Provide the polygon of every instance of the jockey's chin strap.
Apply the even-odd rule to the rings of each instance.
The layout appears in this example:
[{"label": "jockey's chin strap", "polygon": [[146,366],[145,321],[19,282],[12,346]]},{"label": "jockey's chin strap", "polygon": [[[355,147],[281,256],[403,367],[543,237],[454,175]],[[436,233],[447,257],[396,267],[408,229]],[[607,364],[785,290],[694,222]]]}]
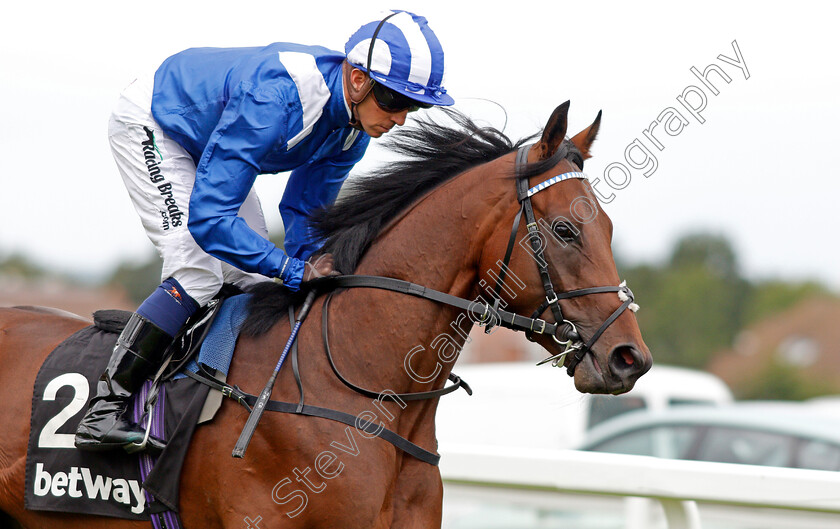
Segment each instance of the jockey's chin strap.
[{"label": "jockey's chin strap", "polygon": [[369,94],[373,87],[373,83],[367,83],[366,89],[362,91],[356,91],[351,84],[350,75],[354,67],[345,61],[342,67],[343,84],[347,94],[347,98],[349,102],[350,114],[349,125],[356,130],[363,131],[363,127],[360,121],[357,117],[357,107]]},{"label": "jockey's chin strap", "polygon": [[345,60],[343,67],[343,73],[345,89],[348,90],[348,98],[350,101],[350,118],[349,125],[359,131],[363,131],[363,126],[357,116],[356,108],[370,93],[375,83],[371,77],[371,67],[374,47],[378,34],[387,20],[399,13],[393,12],[380,21],[373,34],[371,40],[368,50],[366,72],[368,79],[366,90],[359,96],[352,96],[353,87],[350,81],[350,73],[355,68]]}]

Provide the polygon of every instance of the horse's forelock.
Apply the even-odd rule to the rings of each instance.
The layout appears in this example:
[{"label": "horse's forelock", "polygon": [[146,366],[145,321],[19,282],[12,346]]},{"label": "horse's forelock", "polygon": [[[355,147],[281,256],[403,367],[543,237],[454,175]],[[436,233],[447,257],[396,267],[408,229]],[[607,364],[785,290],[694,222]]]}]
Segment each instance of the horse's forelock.
[{"label": "horse's forelock", "polygon": [[579,169],[583,170],[583,155],[576,145],[566,138],[561,146],[548,158],[527,164],[521,168],[518,174],[513,176],[530,177],[539,175],[549,171],[561,163],[564,159],[568,159],[577,165]]}]

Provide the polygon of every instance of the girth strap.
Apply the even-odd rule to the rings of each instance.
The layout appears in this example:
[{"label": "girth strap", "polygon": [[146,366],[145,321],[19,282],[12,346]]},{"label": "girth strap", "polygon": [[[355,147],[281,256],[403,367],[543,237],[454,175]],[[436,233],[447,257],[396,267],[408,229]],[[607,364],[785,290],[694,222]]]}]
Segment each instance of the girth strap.
[{"label": "girth strap", "polygon": [[[424,449],[383,426],[366,421],[362,421],[355,415],[331,409],[308,405],[304,405],[299,412],[297,404],[271,400],[266,406],[266,410],[317,417],[328,419],[346,424],[385,440],[406,453],[426,463],[433,465],[438,465],[440,459],[439,455]],[[249,395],[246,399],[251,406],[256,402],[256,396]]]},{"label": "girth strap", "polygon": [[[271,411],[324,418],[343,423],[376,436],[388,442],[412,456],[431,465],[438,465],[440,459],[439,455],[424,449],[383,426],[360,420],[355,415],[331,409],[297,403],[270,400],[266,405],[265,409]],[[237,386],[231,386],[209,375],[202,373],[194,373],[185,369],[184,374],[195,380],[221,392],[225,396],[238,402],[250,412],[251,408],[256,402],[258,397],[241,391]]]}]

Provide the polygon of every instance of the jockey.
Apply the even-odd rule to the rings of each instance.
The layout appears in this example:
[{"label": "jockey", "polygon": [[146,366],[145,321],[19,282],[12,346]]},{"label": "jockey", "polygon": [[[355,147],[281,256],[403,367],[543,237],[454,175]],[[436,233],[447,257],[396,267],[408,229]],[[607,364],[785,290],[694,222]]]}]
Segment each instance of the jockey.
[{"label": "jockey", "polygon": [[[330,255],[307,261],[322,245],[306,225],[312,211],[333,203],[351,168],[362,158],[370,140],[405,122],[408,111],[455,103],[441,86],[445,58],[440,43],[424,18],[405,11],[392,11],[362,26],[346,43],[344,54],[320,47],[277,42],[262,48],[191,48],[167,59],[150,79],[136,79],[121,95],[108,126],[113,155],[143,226],[163,259],[162,284],[143,302],[129,320],[98,383],[97,392],[76,431],[75,444],[78,449],[101,450],[125,447],[142,440],[144,433],[124,416],[130,397],[159,366],[164,352],[189,317],[214,297],[225,281],[242,287],[273,277],[295,292],[305,280],[336,273]],[[292,171],[279,206],[285,229],[284,249],[270,243],[261,207],[252,185],[258,174]]]}]

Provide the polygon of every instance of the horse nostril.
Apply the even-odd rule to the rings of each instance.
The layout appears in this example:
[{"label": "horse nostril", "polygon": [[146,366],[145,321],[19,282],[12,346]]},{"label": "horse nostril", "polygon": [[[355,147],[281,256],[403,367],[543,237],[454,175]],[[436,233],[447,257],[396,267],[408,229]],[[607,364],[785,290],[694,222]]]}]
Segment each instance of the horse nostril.
[{"label": "horse nostril", "polygon": [[639,369],[641,362],[639,352],[632,346],[628,345],[624,345],[615,348],[612,352],[609,359],[610,367],[614,374],[619,375],[625,375]]}]

